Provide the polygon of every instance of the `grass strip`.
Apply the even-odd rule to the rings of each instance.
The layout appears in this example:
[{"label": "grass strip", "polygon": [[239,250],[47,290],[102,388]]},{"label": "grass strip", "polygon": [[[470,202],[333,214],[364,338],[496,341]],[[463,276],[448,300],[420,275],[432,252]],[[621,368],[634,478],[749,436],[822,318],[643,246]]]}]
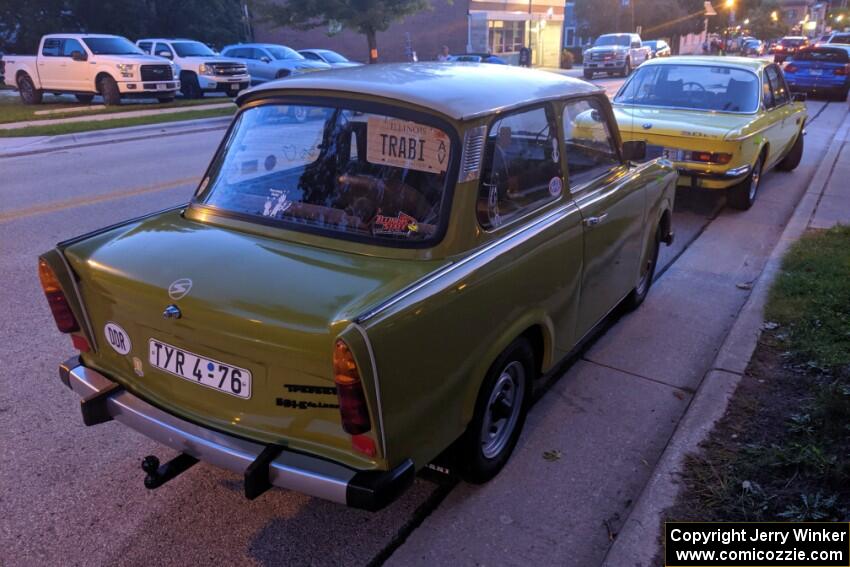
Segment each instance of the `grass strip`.
[{"label": "grass strip", "polygon": [[674,506],[664,514],[669,521],[850,521],[850,226],[808,233],[789,250],[767,300],[765,329],[754,356],[723,419],[717,425],[698,454],[688,458],[682,480],[685,488]]},{"label": "grass strip", "polygon": [[236,107],[231,108],[223,108],[182,112],[169,114],[156,114],[145,116],[94,121],[88,121],[28,127],[8,130],[0,130],[0,138],[35,136],[60,135],[134,126],[156,124],[198,119],[229,116],[235,113]]}]

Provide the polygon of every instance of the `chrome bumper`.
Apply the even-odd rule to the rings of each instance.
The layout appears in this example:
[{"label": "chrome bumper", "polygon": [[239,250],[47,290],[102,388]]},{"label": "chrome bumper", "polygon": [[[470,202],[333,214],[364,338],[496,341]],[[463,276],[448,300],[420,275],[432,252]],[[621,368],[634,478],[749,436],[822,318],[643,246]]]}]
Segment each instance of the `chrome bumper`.
[{"label": "chrome bumper", "polygon": [[[245,476],[247,496],[250,470],[255,470],[258,462],[264,464],[262,455],[268,446],[206,428],[182,419],[153,406],[142,399],[121,388],[106,376],[79,363],[79,359],[75,358],[60,366],[60,377],[65,385],[86,400],[97,399],[99,422],[113,419],[160,443],[200,460]],[[391,471],[358,471],[333,462],[289,450],[282,449],[278,456],[268,463],[268,482],[273,486],[288,489],[354,507],[375,510],[382,508],[391,502],[412,483],[414,475],[413,463],[408,459]],[[87,413],[84,406],[84,422],[90,423]]]}]

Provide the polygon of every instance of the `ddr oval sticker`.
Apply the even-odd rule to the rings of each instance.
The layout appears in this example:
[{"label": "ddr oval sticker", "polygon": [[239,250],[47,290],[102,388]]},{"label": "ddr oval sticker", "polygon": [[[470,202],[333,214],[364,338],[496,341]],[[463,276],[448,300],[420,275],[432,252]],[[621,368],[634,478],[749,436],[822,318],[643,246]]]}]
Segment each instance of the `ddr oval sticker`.
[{"label": "ddr oval sticker", "polygon": [[112,348],[121,355],[125,355],[129,353],[131,349],[131,342],[127,333],[122,327],[109,321],[104,328],[105,337]]},{"label": "ddr oval sticker", "polygon": [[374,164],[380,164],[433,173],[444,173],[447,169],[451,143],[449,136],[439,129],[413,122],[386,117],[370,116],[368,120],[367,151],[367,161]]},{"label": "ddr oval sticker", "polygon": [[553,177],[549,183],[549,192],[552,197],[557,197],[561,195],[563,189],[563,185],[562,181],[560,177]]}]

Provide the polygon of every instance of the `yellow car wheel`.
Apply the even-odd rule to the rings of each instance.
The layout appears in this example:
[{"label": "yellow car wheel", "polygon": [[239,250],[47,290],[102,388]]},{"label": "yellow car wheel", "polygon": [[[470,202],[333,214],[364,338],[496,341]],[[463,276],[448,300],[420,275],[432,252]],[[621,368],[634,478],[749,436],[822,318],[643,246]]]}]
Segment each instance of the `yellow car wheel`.
[{"label": "yellow car wheel", "polygon": [[728,204],[732,207],[739,210],[746,210],[750,209],[755,200],[760,184],[765,157],[764,150],[754,165],[750,174],[740,183],[729,189],[727,197]]}]

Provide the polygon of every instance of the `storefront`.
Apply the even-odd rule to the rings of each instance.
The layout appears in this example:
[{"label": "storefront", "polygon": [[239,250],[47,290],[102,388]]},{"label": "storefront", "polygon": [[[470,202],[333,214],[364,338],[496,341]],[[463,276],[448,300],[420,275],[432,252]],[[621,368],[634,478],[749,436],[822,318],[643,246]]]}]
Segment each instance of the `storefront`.
[{"label": "storefront", "polygon": [[472,53],[487,52],[500,56],[512,64],[518,64],[520,48],[527,46],[532,49],[532,62],[533,66],[558,67],[560,63],[560,55],[562,43],[563,15],[563,2],[556,7],[554,2],[538,2],[525,4],[526,11],[478,9],[478,4],[495,4],[491,2],[478,2],[471,0],[468,18],[469,25],[467,51]]}]

